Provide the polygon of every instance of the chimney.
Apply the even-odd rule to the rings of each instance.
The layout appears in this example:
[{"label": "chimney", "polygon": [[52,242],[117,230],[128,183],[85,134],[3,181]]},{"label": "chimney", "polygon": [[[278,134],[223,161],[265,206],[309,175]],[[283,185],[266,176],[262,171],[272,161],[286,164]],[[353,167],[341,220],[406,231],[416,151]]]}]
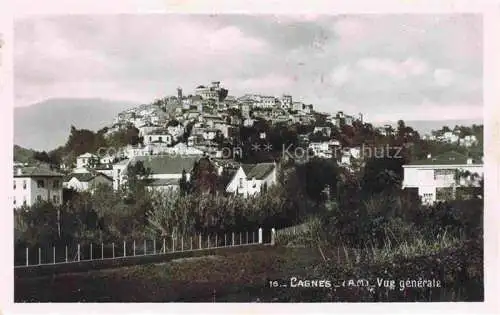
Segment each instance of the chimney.
[{"label": "chimney", "polygon": [[431,153],[427,154],[427,159],[429,159],[433,156],[430,154]]},{"label": "chimney", "polygon": [[18,175],[22,175],[23,173],[22,174],[22,169],[20,166],[18,169],[17,167],[16,174]]},{"label": "chimney", "polygon": [[472,164],[472,158],[467,158],[467,164]]}]

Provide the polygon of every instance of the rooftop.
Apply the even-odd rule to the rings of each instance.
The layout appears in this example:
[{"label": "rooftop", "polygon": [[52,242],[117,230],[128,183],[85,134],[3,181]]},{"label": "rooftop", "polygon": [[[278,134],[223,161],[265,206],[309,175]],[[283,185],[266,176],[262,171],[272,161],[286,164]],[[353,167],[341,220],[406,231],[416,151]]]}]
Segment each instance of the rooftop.
[{"label": "rooftop", "polygon": [[270,173],[274,170],[276,164],[272,163],[260,163],[258,164],[243,164],[241,165],[245,173],[249,179],[254,178],[258,180],[263,179]]},{"label": "rooftop", "polygon": [[179,179],[155,179],[148,183],[147,186],[157,186],[155,187],[162,186],[166,186],[179,185]]},{"label": "rooftop", "polygon": [[156,156],[152,155],[153,156],[138,156],[133,158],[129,163],[136,163],[139,161],[143,162],[145,168],[149,169],[152,174],[180,174],[184,170],[188,172],[191,171],[195,163],[200,157],[194,156],[178,156],[160,155]]},{"label": "rooftop", "polygon": [[76,178],[78,181],[83,182],[87,182],[93,179],[98,176],[102,176],[112,181],[112,178],[104,174],[97,172],[90,172],[88,173],[73,173],[66,176],[65,175],[64,181],[66,182],[72,179],[72,178]]},{"label": "rooftop", "polygon": [[[409,165],[463,165],[467,164],[468,157],[462,154],[455,151],[451,151],[446,153],[433,157],[426,159],[413,161],[408,164]],[[476,160],[472,160],[472,164],[482,164],[481,162]]]},{"label": "rooftop", "polygon": [[22,167],[14,169],[14,177],[63,177],[64,175],[60,173],[54,171],[49,168],[41,166],[33,166],[29,167]]},{"label": "rooftop", "polygon": [[79,158],[88,158],[95,157],[97,156],[88,152],[87,152],[79,156],[77,157]]}]

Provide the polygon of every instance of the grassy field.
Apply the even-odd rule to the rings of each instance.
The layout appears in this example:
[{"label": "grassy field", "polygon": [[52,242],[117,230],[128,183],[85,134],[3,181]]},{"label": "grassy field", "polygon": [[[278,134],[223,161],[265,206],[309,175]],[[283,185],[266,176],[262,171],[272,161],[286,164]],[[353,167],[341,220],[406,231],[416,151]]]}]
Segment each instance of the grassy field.
[{"label": "grassy field", "polygon": [[275,298],[277,289],[267,288],[268,279],[287,279],[291,276],[300,276],[305,277],[311,274],[309,268],[320,262],[321,258],[319,252],[304,248],[284,248],[271,247],[252,251],[233,254],[227,253],[221,255],[178,259],[169,262],[78,273],[32,278],[15,279],[15,302],[77,302],[186,302],[233,302],[271,301]]},{"label": "grassy field", "polygon": [[[408,261],[398,259],[373,267],[356,264],[350,272],[343,272],[337,269],[352,263],[351,255],[345,254],[339,249],[323,250],[323,254],[330,259],[326,265],[319,249],[307,248],[274,247],[268,246],[241,252],[228,251],[215,255],[174,259],[170,261],[142,265],[47,276],[15,278],[15,302],[22,302],[338,302],[415,301],[427,302],[434,301],[481,301],[483,298],[481,253],[464,248],[453,249],[456,253],[452,255],[442,252],[434,256],[425,255],[412,258]],[[350,280],[368,276],[371,284],[375,284],[377,277],[399,280],[421,275],[425,278],[445,279],[450,273],[452,280],[443,282],[443,288],[398,290],[381,288],[369,289],[364,287],[316,288],[269,288],[269,280],[277,280],[289,284],[290,277],[297,277],[301,279],[327,279],[333,281]],[[342,275],[347,279],[334,279],[335,275]]]}]

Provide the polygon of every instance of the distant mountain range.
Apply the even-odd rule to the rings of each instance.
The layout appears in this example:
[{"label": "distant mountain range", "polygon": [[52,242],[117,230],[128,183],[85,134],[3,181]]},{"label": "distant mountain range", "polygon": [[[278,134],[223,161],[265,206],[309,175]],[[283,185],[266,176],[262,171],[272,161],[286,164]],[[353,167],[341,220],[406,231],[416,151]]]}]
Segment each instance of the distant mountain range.
[{"label": "distant mountain range", "polygon": [[65,144],[69,135],[71,124],[80,129],[87,129],[95,131],[111,123],[118,113],[122,111],[137,105],[136,103],[124,101],[116,101],[100,99],[73,99],[69,98],[65,99],[51,99],[25,107],[20,107],[14,108],[14,143],[25,148],[48,151]]},{"label": "distant mountain range", "polygon": [[[415,130],[419,132],[420,135],[429,134],[433,130],[440,130],[443,126],[447,126],[452,129],[455,125],[470,126],[474,124],[479,125],[483,124],[483,119],[469,119],[467,120],[425,120],[405,121],[405,125],[411,127]],[[388,124],[394,127],[397,127],[397,122],[391,121],[381,122],[373,123],[374,126],[378,127]]]}]

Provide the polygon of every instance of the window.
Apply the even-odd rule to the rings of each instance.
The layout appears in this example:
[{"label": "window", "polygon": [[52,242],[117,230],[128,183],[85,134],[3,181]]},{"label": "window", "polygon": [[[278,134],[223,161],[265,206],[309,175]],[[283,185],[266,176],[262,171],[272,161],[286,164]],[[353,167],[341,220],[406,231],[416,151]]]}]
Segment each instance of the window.
[{"label": "window", "polygon": [[59,196],[55,195],[53,195],[53,202],[57,204],[59,201]]},{"label": "window", "polygon": [[13,200],[13,204],[16,205],[16,198],[14,196]]},{"label": "window", "polygon": [[14,179],[13,186],[14,191],[16,188],[16,182]]},{"label": "window", "polygon": [[439,170],[434,170],[434,180],[440,180],[453,181],[455,176],[455,171],[452,169],[437,169]]},{"label": "window", "polygon": [[159,142],[163,142],[162,136],[159,137]]},{"label": "window", "polygon": [[37,180],[37,184],[38,188],[44,188],[45,185],[44,180]]},{"label": "window", "polygon": [[27,204],[26,196],[24,196],[23,199],[23,206],[26,206]]},{"label": "window", "polygon": [[55,188],[55,189],[60,187],[60,183],[59,180],[54,180],[53,184],[53,188]]},{"label": "window", "polygon": [[36,199],[37,199],[38,202],[41,202],[42,200],[42,196],[41,195],[37,195]]},{"label": "window", "polygon": [[25,180],[23,180],[23,189],[26,189],[27,187],[27,181]]},{"label": "window", "polygon": [[243,188],[243,180],[245,179],[241,178],[239,180],[239,187],[242,188]]}]

